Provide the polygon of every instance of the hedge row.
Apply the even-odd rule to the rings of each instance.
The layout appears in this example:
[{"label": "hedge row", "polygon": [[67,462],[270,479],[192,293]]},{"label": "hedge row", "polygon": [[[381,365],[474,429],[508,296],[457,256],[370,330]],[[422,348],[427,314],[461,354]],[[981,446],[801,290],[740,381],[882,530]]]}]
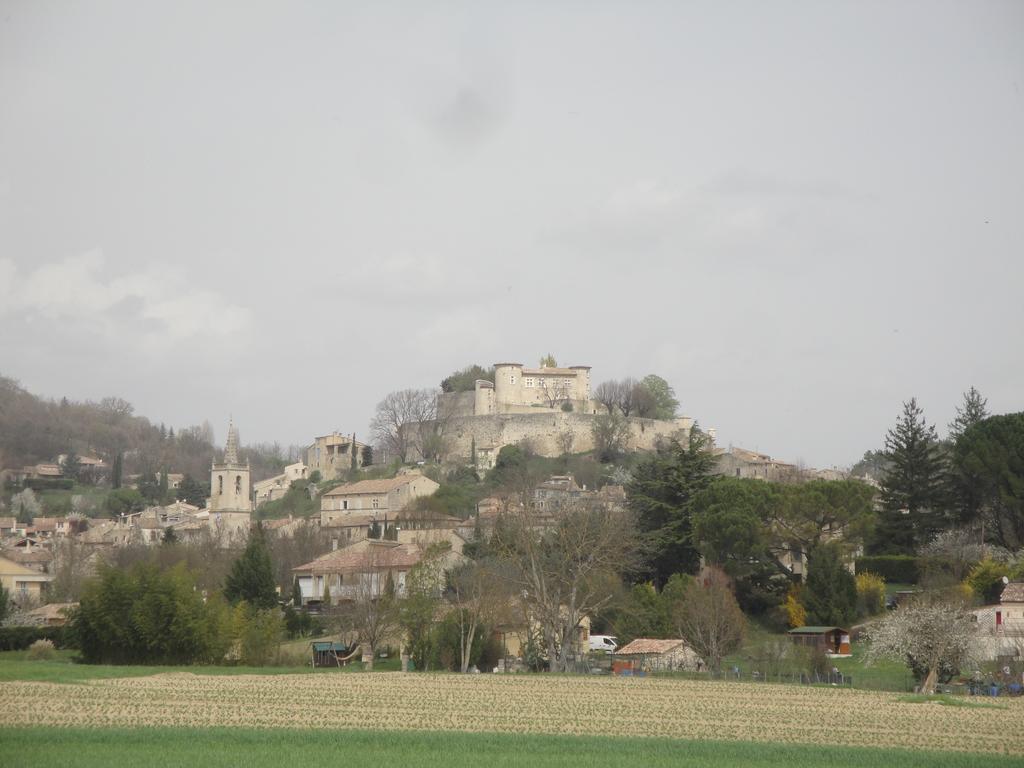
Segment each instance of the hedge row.
[{"label": "hedge row", "polygon": [[871,572],[883,577],[887,583],[899,583],[916,584],[920,577],[920,567],[918,558],[911,555],[881,555],[877,556],[865,556],[856,559],[855,564],[856,574]]},{"label": "hedge row", "polygon": [[887,583],[917,584],[924,575],[946,574],[961,580],[974,564],[961,561],[954,561],[944,557],[930,556],[895,555],[862,556],[855,561],[856,573],[870,572],[882,576]]},{"label": "hedge row", "polygon": [[66,631],[65,627],[0,627],[0,651],[7,651],[26,650],[35,640],[46,639],[52,641],[57,648],[69,647],[70,636]]}]

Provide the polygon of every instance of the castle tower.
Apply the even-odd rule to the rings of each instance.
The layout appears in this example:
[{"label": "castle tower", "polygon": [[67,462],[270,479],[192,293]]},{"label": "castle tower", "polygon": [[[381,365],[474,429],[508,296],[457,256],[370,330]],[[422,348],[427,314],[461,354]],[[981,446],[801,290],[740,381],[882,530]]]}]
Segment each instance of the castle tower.
[{"label": "castle tower", "polygon": [[241,463],[238,456],[239,441],[237,428],[230,421],[223,460],[220,464],[215,459],[211,468],[211,494],[209,507],[211,524],[221,524],[226,532],[233,534],[239,530],[247,534],[251,521],[252,508],[250,474],[250,465]]},{"label": "castle tower", "polygon": [[522,402],[523,374],[523,367],[521,363],[506,363],[495,363],[495,377],[494,398],[496,410],[500,412],[507,410],[509,405]]}]

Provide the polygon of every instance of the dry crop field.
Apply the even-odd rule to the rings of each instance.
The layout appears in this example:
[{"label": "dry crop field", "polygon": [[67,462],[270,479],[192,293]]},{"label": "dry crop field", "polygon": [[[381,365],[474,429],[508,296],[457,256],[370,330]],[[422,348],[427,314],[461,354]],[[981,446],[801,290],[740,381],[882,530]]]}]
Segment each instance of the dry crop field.
[{"label": "dry crop field", "polygon": [[758,742],[886,747],[1024,755],[1024,700],[1007,701],[1004,708],[969,708],[905,702],[895,694],[823,688],[666,679],[588,678],[535,675],[511,676],[372,673],[359,675],[205,676],[171,672],[150,677],[91,680],[76,685],[19,681],[4,684],[0,726],[79,726],[107,728],[151,726],[319,729],[376,729],[661,737]]}]

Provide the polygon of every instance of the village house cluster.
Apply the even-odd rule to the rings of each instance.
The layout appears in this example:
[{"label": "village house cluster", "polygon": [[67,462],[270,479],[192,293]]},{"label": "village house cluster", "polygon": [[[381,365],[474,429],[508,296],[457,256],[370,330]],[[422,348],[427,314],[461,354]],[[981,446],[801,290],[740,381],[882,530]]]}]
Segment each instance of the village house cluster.
[{"label": "village house cluster", "polygon": [[[258,506],[282,499],[296,483],[319,506],[317,516],[265,520],[262,527],[272,536],[293,536],[305,526],[315,529],[329,551],[291,569],[296,588],[295,607],[313,611],[380,592],[385,583],[403,597],[411,571],[440,545],[445,571],[466,562],[466,546],[487,536],[502,515],[528,509],[534,526],[554,526],[567,505],[591,504],[624,509],[627,490],[616,483],[588,489],[568,474],[550,476],[537,484],[528,497],[494,496],[481,499],[467,518],[438,513],[419,501],[433,496],[441,487],[413,459],[392,477],[367,477],[364,470],[373,464],[374,447],[338,431],[315,437],[297,462],[285,466],[280,474],[253,482],[250,464],[241,460],[238,429],[230,422],[224,451],[210,464],[209,495],[201,507],[181,500],[111,517],[35,517],[29,522],[0,516],[0,580],[21,610],[20,620],[59,625],[70,605],[47,603],[47,584],[53,580],[54,544],[72,537],[92,563],[111,549],[136,545],[155,546],[167,540],[193,542],[211,536],[223,547],[239,547],[250,533]],[[454,446],[452,454],[485,470],[493,467],[501,447],[526,443],[534,454],[553,457],[592,449],[594,422],[606,407],[592,400],[589,366],[527,368],[517,363],[496,364],[494,382],[477,380],[473,391],[439,394],[437,411]],[[839,471],[807,469],[740,446],[713,447],[716,475],[770,482],[845,478]],[[1024,584],[1010,583],[1003,592],[1001,602],[975,610],[985,654],[993,658],[1024,647]],[[616,652],[621,673],[701,668],[702,661],[681,641],[640,637]],[[669,440],[688,440],[694,421],[687,417],[664,420],[627,416],[625,420],[634,449],[655,449]],[[838,627],[798,627],[790,632],[791,641],[842,656],[850,654],[850,629]],[[522,657],[531,629],[528,606],[520,606],[519,617],[496,626],[507,658]],[[14,484],[61,478],[67,455],[52,462],[3,471],[3,481]],[[804,578],[806,552],[795,549],[781,557],[783,567]],[[101,473],[109,469],[101,458],[83,455],[76,460],[89,472]],[[583,616],[576,641],[582,652],[590,644],[589,617]],[[166,474],[169,490],[183,482],[183,474]]]}]

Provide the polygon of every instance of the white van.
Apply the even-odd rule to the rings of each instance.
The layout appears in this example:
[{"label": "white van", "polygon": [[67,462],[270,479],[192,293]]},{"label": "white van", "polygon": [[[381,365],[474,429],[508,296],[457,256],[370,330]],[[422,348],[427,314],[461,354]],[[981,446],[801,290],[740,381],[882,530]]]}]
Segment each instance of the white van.
[{"label": "white van", "polygon": [[617,637],[606,635],[592,635],[589,636],[589,647],[590,651],[598,651],[613,652],[618,648]]}]

